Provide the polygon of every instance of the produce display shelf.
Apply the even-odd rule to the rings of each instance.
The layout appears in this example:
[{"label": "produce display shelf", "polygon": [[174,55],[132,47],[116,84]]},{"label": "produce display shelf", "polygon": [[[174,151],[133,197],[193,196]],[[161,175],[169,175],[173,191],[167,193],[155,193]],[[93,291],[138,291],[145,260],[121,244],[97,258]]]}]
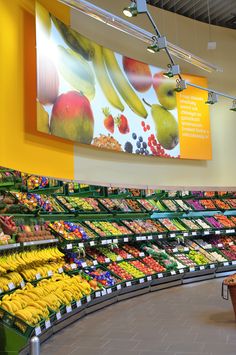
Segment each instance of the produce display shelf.
[{"label": "produce display shelf", "polygon": [[25,246],[41,245],[45,244],[58,243],[59,241],[56,237],[55,239],[41,240],[35,241],[23,242],[22,245]]}]

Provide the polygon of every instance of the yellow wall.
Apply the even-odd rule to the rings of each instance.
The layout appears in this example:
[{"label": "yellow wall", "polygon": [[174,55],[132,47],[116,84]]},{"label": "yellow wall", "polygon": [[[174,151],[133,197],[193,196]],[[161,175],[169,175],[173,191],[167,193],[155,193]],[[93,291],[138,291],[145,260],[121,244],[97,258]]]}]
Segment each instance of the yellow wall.
[{"label": "yellow wall", "polygon": [[[37,133],[35,129],[35,66],[34,17],[24,9],[34,11],[34,0],[0,0],[0,22],[1,26],[0,37],[0,81],[1,85],[0,106],[0,165],[14,168],[33,173],[70,179],[74,177],[81,180],[102,183],[118,183],[129,184],[189,187],[199,186],[206,187],[216,186],[229,187],[235,187],[236,168],[235,163],[236,141],[235,137],[236,127],[236,114],[228,110],[229,101],[223,100],[218,104],[211,108],[213,157],[212,161],[171,160],[152,157],[143,157],[95,150],[88,147],[80,147],[53,137]],[[217,50],[212,52],[206,50],[209,37],[209,29],[207,25],[173,14],[151,8],[161,30],[166,34],[169,40],[189,50],[198,55],[217,63],[224,68],[224,73],[210,74],[208,79],[210,87],[236,95],[234,68],[236,53],[236,31],[216,27],[212,27],[212,39],[217,41]],[[153,56],[147,53],[144,45],[136,40],[131,40],[127,35],[118,33],[79,14],[78,23],[82,33],[92,38],[96,35],[96,41],[120,52],[158,66],[169,64],[163,54]],[[127,0],[112,1],[104,0],[93,0],[95,4],[100,5],[120,15],[123,7],[127,4]],[[64,6],[60,4],[55,0],[41,0],[41,2],[57,15],[67,21],[69,15]],[[185,63],[180,63],[183,71],[203,76],[205,73]],[[131,21],[150,30],[152,29],[146,20],[144,14]],[[74,162],[74,148],[76,157]]]},{"label": "yellow wall", "polygon": [[[35,129],[35,116],[36,112],[35,101],[36,90],[35,67],[35,47],[34,16],[30,13],[24,10],[25,7],[30,10],[34,10],[34,2],[23,0],[0,0],[0,21],[1,27],[0,50],[0,72],[1,91],[0,114],[1,121],[0,130],[1,134],[0,143],[0,165],[17,169],[28,172],[35,173],[44,174],[49,176],[62,177],[69,179],[73,179],[74,175],[73,168],[73,144],[41,134],[37,133]],[[64,9],[63,13],[65,18],[69,23],[69,12]],[[61,12],[61,6],[58,11]]]}]

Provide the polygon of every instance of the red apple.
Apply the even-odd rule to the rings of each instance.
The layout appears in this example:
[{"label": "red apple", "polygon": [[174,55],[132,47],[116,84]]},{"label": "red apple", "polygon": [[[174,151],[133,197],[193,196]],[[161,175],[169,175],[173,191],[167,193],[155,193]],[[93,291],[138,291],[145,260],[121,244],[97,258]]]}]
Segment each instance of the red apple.
[{"label": "red apple", "polygon": [[141,62],[125,56],[123,56],[123,67],[126,74],[130,83],[136,90],[143,93],[150,89],[150,88],[152,84],[152,75],[148,64]]},{"label": "red apple", "polygon": [[60,95],[57,99],[53,107],[50,126],[51,130],[51,133],[57,136],[68,139],[78,142],[86,144],[90,144],[93,138],[94,128],[94,120],[93,113],[91,108],[90,103],[86,96],[76,91],[71,91]]},{"label": "red apple", "polygon": [[163,72],[159,72],[155,74],[154,73],[153,80],[153,87],[156,92],[157,90],[158,89],[160,84],[165,80],[165,77],[163,76]]}]

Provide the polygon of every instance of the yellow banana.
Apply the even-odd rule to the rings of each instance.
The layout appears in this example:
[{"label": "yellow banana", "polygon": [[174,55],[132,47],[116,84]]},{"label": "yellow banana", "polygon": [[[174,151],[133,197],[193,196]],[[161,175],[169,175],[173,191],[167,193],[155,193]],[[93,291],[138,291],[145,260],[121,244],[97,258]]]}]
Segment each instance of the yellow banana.
[{"label": "yellow banana", "polygon": [[101,88],[106,98],[110,103],[113,106],[121,111],[124,111],[124,106],[121,101],[110,79],[104,62],[104,58],[102,54],[102,47],[95,43],[93,43],[94,52],[92,58],[94,69],[95,74]]},{"label": "yellow banana", "polygon": [[105,60],[107,68],[115,86],[120,94],[131,109],[132,111],[141,117],[146,118],[148,114],[142,102],[132,88],[123,74],[117,61],[113,52],[112,51],[108,49],[103,47],[103,53]]}]

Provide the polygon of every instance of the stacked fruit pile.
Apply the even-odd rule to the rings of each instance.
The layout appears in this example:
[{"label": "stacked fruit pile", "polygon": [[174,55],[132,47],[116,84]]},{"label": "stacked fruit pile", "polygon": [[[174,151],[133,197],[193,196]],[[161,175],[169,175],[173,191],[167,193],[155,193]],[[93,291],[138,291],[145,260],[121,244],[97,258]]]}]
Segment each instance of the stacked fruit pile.
[{"label": "stacked fruit pile", "polygon": [[131,245],[125,244],[124,246],[123,244],[123,249],[128,253],[131,255],[132,255],[137,258],[140,254],[140,250],[135,247]]},{"label": "stacked fruit pile", "polygon": [[68,196],[57,196],[57,199],[68,209],[73,212],[74,211],[79,210],[77,211],[90,212],[100,212],[102,211],[97,200],[92,198],[84,198]]},{"label": "stacked fruit pile", "polygon": [[46,225],[35,224],[31,225],[19,224],[18,228],[17,239],[18,242],[25,242],[43,240],[55,239],[54,235],[48,229]]},{"label": "stacked fruit pile", "polygon": [[186,229],[179,221],[175,219],[171,219],[171,220],[168,218],[163,218],[159,220],[161,221],[161,223],[170,231],[185,231]]},{"label": "stacked fruit pile", "polygon": [[44,195],[33,193],[13,192],[11,193],[17,198],[20,203],[27,207],[30,211],[34,211],[38,209],[42,209],[44,211],[49,213],[53,212],[60,213],[64,213],[65,211],[61,206],[56,200],[54,197],[48,195]]},{"label": "stacked fruit pile", "polygon": [[163,203],[167,208],[167,209],[174,212],[178,210],[178,208],[176,204],[175,205],[174,201],[165,199],[161,201],[163,202]]},{"label": "stacked fruit pile", "polygon": [[175,203],[184,211],[190,211],[193,209],[188,205],[182,200],[178,199],[177,199],[176,198]]},{"label": "stacked fruit pile", "polygon": [[211,227],[218,229],[222,228],[223,226],[222,224],[213,217],[204,217],[204,219],[205,219],[207,223],[211,225]]},{"label": "stacked fruit pile", "polygon": [[130,228],[134,233],[138,234],[159,233],[164,232],[166,231],[164,227],[156,220],[153,220],[149,219],[143,220],[139,219],[141,220],[123,220],[122,222]]},{"label": "stacked fruit pile", "polygon": [[189,259],[193,260],[197,265],[204,265],[209,264],[209,260],[204,256],[200,253],[196,251],[191,250],[188,255]]},{"label": "stacked fruit pile", "polygon": [[155,202],[152,200],[139,199],[138,202],[148,211],[154,211],[155,209]]},{"label": "stacked fruit pile", "polygon": [[35,287],[28,282],[23,289],[4,296],[0,304],[1,308],[14,315],[30,325],[35,326],[42,320],[48,319],[51,311],[58,312],[62,305],[70,305],[73,300],[76,301],[81,299],[85,295],[89,295],[92,290],[89,283],[79,275],[70,277],[65,275],[54,275],[51,279],[40,281]]},{"label": "stacked fruit pile", "polygon": [[206,210],[215,210],[216,208],[216,207],[212,200],[208,199],[203,199],[202,198],[201,203]]},{"label": "stacked fruit pile", "polygon": [[156,272],[163,272],[167,270],[162,266],[154,259],[150,256],[147,256],[143,258],[142,261],[146,264],[153,270]]},{"label": "stacked fruit pile", "polygon": [[190,219],[185,218],[181,218],[181,222],[185,224],[190,230],[199,230],[200,228],[200,226],[196,223],[194,223],[194,221]]},{"label": "stacked fruit pile", "polygon": [[127,272],[131,275],[132,275],[133,278],[140,278],[145,276],[145,273],[144,272],[139,270],[134,266],[130,263],[132,262],[122,261],[124,262],[120,262],[118,265]]},{"label": "stacked fruit pile", "polygon": [[107,287],[111,287],[115,285],[121,281],[119,278],[117,278],[114,276],[108,271],[103,270],[100,268],[96,268],[95,270],[91,269],[86,271],[87,274],[94,279],[99,283],[104,286]]},{"label": "stacked fruit pile", "polygon": [[48,224],[50,228],[56,232],[64,239],[69,241],[70,240],[84,240],[93,239],[97,237],[91,230],[77,222],[76,223],[63,221],[56,221]]},{"label": "stacked fruit pile", "polygon": [[132,233],[129,229],[122,225],[117,223],[118,222],[98,221],[85,221],[86,225],[87,225],[98,234],[102,237],[111,236],[131,235]]},{"label": "stacked fruit pile", "polygon": [[205,207],[201,204],[200,200],[194,200],[190,199],[186,201],[192,208],[194,210],[200,211],[205,209]]},{"label": "stacked fruit pile", "polygon": [[127,204],[125,199],[111,199],[105,198],[103,199],[99,199],[99,200],[105,207],[106,208],[110,211],[115,212],[113,211],[131,212],[132,210]]},{"label": "stacked fruit pile", "polygon": [[191,267],[195,267],[197,265],[195,261],[193,261],[189,258],[187,258],[189,257],[185,254],[178,253],[180,254],[175,254],[175,258],[177,258],[180,262],[186,266]]},{"label": "stacked fruit pile", "polygon": [[228,228],[233,228],[235,227],[235,223],[226,216],[224,215],[215,215],[214,218],[219,222],[220,222],[223,227]]},{"label": "stacked fruit pile", "polygon": [[215,199],[214,201],[216,206],[220,209],[224,210],[228,210],[231,209],[230,205],[228,203],[224,201],[219,199]]},{"label": "stacked fruit pile", "polygon": [[114,262],[110,264],[106,267],[110,270],[116,275],[122,279],[123,280],[132,280],[133,278],[133,276],[118,264],[115,262]]},{"label": "stacked fruit pile", "polygon": [[134,266],[134,267],[142,272],[146,275],[151,275],[155,274],[155,271],[141,262],[137,260],[133,260],[135,261],[130,261],[130,264]]}]

